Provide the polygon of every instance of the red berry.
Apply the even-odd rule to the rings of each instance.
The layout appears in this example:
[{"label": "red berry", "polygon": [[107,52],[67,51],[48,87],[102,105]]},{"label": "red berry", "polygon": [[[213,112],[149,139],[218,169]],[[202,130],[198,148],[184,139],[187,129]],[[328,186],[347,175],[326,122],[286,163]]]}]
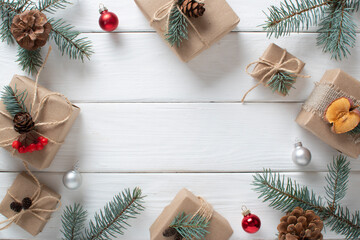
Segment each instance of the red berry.
[{"label": "red berry", "polygon": [[16,142],[15,140],[12,144],[12,147],[15,149],[19,149],[20,146],[21,148],[21,142],[16,140]]},{"label": "red berry", "polygon": [[29,148],[31,151],[32,152],[37,150],[36,144],[33,143],[29,145]]},{"label": "red berry", "polygon": [[45,146],[48,144],[48,139],[43,137],[42,138],[40,141],[44,147]]},{"label": "red berry", "polygon": [[36,144],[36,150],[40,151],[41,150],[45,147],[41,144],[43,143],[41,143],[40,142]]},{"label": "red berry", "polygon": [[18,152],[22,154],[22,153],[26,153],[25,147],[24,146],[20,146],[22,147],[19,147]]},{"label": "red berry", "polygon": [[40,142],[44,137],[40,136],[39,136],[37,140]]},{"label": "red berry", "polygon": [[32,153],[33,152],[30,146],[27,146],[25,149],[26,152]]}]

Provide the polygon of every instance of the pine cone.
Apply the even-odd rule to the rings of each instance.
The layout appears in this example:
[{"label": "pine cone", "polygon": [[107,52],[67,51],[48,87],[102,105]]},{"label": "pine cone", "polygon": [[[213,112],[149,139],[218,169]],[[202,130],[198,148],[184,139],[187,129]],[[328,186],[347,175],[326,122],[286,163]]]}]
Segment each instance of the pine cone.
[{"label": "pine cone", "polygon": [[204,13],[205,12],[204,3],[200,3],[195,0],[184,0],[180,7],[181,11],[187,16],[191,18],[191,17],[195,17],[196,18],[202,16]]},{"label": "pine cone", "polygon": [[11,27],[11,32],[18,44],[23,48],[30,51],[35,50],[45,45],[48,39],[51,28],[51,24],[47,20],[46,16],[41,12],[37,10],[27,10],[20,14],[15,16],[13,19]]},{"label": "pine cone", "polygon": [[32,204],[32,200],[28,197],[27,197],[23,199],[22,202],[22,206],[24,210],[26,210],[30,208]]},{"label": "pine cone", "polygon": [[20,212],[22,209],[22,204],[18,202],[12,202],[10,205],[11,210],[13,210],[15,212]]},{"label": "pine cone", "polygon": [[168,228],[163,232],[163,236],[166,237],[170,237],[174,236],[174,240],[183,240],[183,239],[180,233],[178,233],[176,229],[170,227]]},{"label": "pine cone", "polygon": [[35,124],[32,119],[31,115],[28,113],[23,113],[25,112],[16,114],[13,120],[14,126],[15,131],[16,131],[21,134],[23,134],[29,132],[35,128]]},{"label": "pine cone", "polygon": [[278,240],[322,240],[323,236],[321,232],[323,228],[323,222],[320,217],[315,214],[314,211],[309,210],[305,211],[302,208],[298,207],[291,212],[290,212],[285,216],[280,219],[280,223],[277,228],[279,232]]}]

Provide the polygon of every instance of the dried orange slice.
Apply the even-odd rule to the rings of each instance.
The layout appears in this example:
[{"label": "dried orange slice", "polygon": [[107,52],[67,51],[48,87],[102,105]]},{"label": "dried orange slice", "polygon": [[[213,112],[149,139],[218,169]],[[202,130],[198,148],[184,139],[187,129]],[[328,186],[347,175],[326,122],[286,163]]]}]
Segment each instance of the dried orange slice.
[{"label": "dried orange slice", "polygon": [[334,126],[331,127],[334,133],[340,134],[348,132],[352,130],[358,126],[360,122],[360,112],[354,105],[351,99],[343,97],[338,99],[337,99],[331,103],[328,107],[325,112],[325,119]]}]

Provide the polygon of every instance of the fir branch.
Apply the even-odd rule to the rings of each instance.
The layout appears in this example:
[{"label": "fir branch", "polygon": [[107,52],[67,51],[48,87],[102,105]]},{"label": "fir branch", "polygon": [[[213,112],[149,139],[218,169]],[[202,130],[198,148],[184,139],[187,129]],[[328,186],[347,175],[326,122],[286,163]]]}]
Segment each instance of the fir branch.
[{"label": "fir branch", "polygon": [[52,31],[50,32],[50,36],[55,42],[58,46],[63,55],[66,54],[72,59],[81,59],[83,62],[85,58],[89,59],[93,52],[92,49],[91,41],[86,38],[87,37],[81,38],[77,38],[81,34],[79,31],[73,30],[74,27],[69,24],[66,24],[62,19],[56,20],[52,18],[48,20],[52,26]]},{"label": "fir branch", "polygon": [[350,48],[353,48],[355,46],[356,38],[356,26],[351,15],[352,8],[348,8],[345,1],[341,1],[340,4],[333,5],[327,12],[327,16],[323,18],[319,25],[320,29],[318,30],[319,34],[317,41],[317,45],[323,45],[323,51],[331,53],[331,57],[337,60],[342,60],[343,57],[347,57],[348,54],[350,54]]},{"label": "fir branch", "polygon": [[72,206],[66,206],[66,207],[62,215],[62,228],[61,232],[63,235],[63,240],[72,240],[79,239],[83,230],[87,215],[87,213],[80,204],[75,204]]},{"label": "fir branch", "polygon": [[[302,187],[289,178],[282,177],[278,174],[273,173],[269,170],[265,170],[264,173],[255,175],[253,184],[256,186],[255,191],[259,192],[260,194],[259,198],[263,198],[265,202],[270,202],[270,206],[276,209],[287,211],[292,210],[296,207],[302,207],[303,209],[315,211],[322,219],[327,221],[326,224],[336,233],[344,235],[348,239],[359,239],[360,235],[360,217],[359,210],[352,214],[351,214],[348,208],[341,207],[338,202],[344,197],[347,187],[347,181],[350,170],[346,157],[340,156],[339,155],[333,163],[328,166],[330,172],[326,178],[328,185],[326,188],[327,196],[327,202],[328,206],[323,205],[323,202],[320,197],[316,197],[314,193],[309,191],[307,187]],[[346,186],[339,186],[342,184]]]},{"label": "fir branch", "polygon": [[26,109],[25,101],[27,97],[28,94],[26,90],[23,91],[19,93],[15,85],[15,90],[13,90],[13,88],[9,86],[5,86],[1,94],[1,99],[3,102],[5,106],[7,111],[14,117],[17,113],[22,113],[27,112],[27,107]]},{"label": "fir branch", "polygon": [[89,229],[86,229],[84,234],[81,239],[92,240],[109,240],[111,236],[115,238],[115,234],[123,235],[124,234],[123,230],[125,230],[127,226],[131,226],[126,222],[126,220],[137,217],[135,216],[145,209],[142,205],[143,201],[142,200],[143,198],[141,189],[135,188],[132,192],[128,189],[121,193],[115,196],[112,201],[107,204],[100,212],[95,214],[94,220],[91,220],[89,224]]},{"label": "fir branch", "polygon": [[39,11],[45,11],[53,14],[58,9],[64,9],[66,8],[66,4],[70,4],[72,3],[66,0],[39,0],[39,1],[36,7]]},{"label": "fir branch", "polygon": [[187,41],[188,37],[188,24],[186,19],[181,12],[181,11],[178,7],[178,5],[175,5],[172,10],[170,14],[169,21],[168,32],[164,35],[166,36],[166,40],[169,42],[172,47],[176,44],[179,48],[181,45],[181,43],[185,38]]},{"label": "fir branch", "polygon": [[206,218],[199,215],[198,214],[193,217],[192,215],[186,215],[184,211],[176,216],[172,222],[169,227],[175,229],[184,239],[188,240],[192,240],[194,239],[199,240],[204,239],[205,235],[209,233],[206,229],[209,225],[209,220],[208,222]]},{"label": "fir branch", "polygon": [[2,15],[1,16],[2,22],[0,25],[0,39],[2,42],[6,41],[8,45],[14,43],[14,39],[10,29],[11,29],[12,19],[17,14],[11,11],[4,11]]},{"label": "fir branch", "polygon": [[346,237],[346,239],[351,239],[358,240],[360,236],[360,218],[359,211],[357,211],[353,214],[351,214],[349,209],[347,207],[345,208],[339,207],[341,206],[336,205],[336,208],[334,213],[331,219],[330,217],[326,224],[333,231]]},{"label": "fir branch", "polygon": [[326,177],[327,185],[325,188],[326,192],[326,200],[328,201],[330,209],[334,211],[337,204],[345,197],[348,187],[348,180],[350,172],[350,166],[349,168],[350,163],[346,161],[346,157],[341,155],[334,159],[332,163],[328,165],[328,173]]},{"label": "fir branch", "polygon": [[271,80],[268,81],[267,85],[271,88],[273,92],[277,91],[280,93],[284,95],[288,95],[289,93],[290,88],[294,88],[293,85],[295,83],[296,75],[288,72],[279,72],[273,76]]},{"label": "fir branch", "polygon": [[16,60],[22,68],[22,70],[28,72],[26,73],[32,74],[37,73],[37,68],[41,66],[43,62],[40,51],[41,49],[39,48],[35,50],[31,51],[25,49],[19,46],[18,49],[17,60]]},{"label": "fir branch", "polygon": [[270,202],[270,206],[278,210],[281,210],[286,212],[292,210],[296,207],[300,207],[304,209],[308,209],[313,210],[323,215],[326,209],[322,205],[322,198],[316,196],[314,192],[309,190],[307,187],[302,187],[295,181],[290,178],[283,177],[279,174],[274,173],[270,170],[266,170],[261,174],[257,173],[254,177],[254,181],[253,184],[256,188],[254,190],[260,194],[259,198],[264,198],[264,202]]},{"label": "fir branch", "polygon": [[307,29],[312,25],[316,25],[319,20],[321,19],[324,14],[326,5],[327,7],[332,0],[303,0],[300,2],[297,0],[286,0],[280,4],[280,7],[275,6],[271,6],[268,8],[269,14],[266,14],[267,20],[265,24],[263,25],[263,29],[267,31],[269,37],[273,35],[277,38],[281,36],[288,35],[292,32],[299,32],[300,30]]}]

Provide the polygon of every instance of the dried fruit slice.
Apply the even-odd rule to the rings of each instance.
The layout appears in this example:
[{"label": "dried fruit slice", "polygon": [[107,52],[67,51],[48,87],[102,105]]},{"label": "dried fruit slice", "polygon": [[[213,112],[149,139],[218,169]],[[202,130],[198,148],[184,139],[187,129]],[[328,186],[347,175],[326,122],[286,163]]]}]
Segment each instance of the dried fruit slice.
[{"label": "dried fruit slice", "polygon": [[352,130],[358,126],[360,122],[360,111],[354,107],[353,102],[347,98],[343,97],[338,99],[337,99],[330,104],[327,109],[325,113],[325,118],[329,123],[333,124],[332,129],[335,133],[340,134],[348,132]]}]

